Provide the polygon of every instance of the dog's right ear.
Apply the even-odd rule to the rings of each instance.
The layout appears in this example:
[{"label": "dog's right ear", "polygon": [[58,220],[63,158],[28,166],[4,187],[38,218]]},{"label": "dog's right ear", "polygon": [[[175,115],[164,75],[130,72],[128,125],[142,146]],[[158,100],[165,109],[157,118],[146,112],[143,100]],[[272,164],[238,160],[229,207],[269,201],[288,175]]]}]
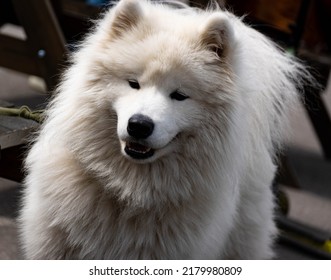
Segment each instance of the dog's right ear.
[{"label": "dog's right ear", "polygon": [[136,26],[140,19],[142,15],[142,10],[138,0],[121,0],[117,5],[114,12],[114,15],[111,27],[113,37],[119,37],[125,32],[131,29],[135,26]]}]

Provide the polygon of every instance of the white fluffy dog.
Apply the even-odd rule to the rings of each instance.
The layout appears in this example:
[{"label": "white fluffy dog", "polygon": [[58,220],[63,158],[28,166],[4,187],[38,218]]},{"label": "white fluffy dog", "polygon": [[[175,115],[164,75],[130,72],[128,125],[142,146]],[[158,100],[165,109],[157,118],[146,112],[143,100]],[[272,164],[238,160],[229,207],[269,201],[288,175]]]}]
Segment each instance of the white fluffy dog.
[{"label": "white fluffy dog", "polygon": [[267,259],[273,257],[272,244],[276,231],[273,219],[274,204],[271,185],[276,170],[275,153],[280,147],[286,128],[288,109],[296,102],[298,91],[296,83],[307,73],[303,67],[278,49],[266,38],[243,23],[231,13],[217,9],[204,11],[191,8],[150,2],[145,0],[122,0],[106,13],[75,54],[47,114],[47,118],[26,160],[27,172],[20,223],[21,241],[26,258],[33,259],[209,259],[219,258],[252,259]]}]

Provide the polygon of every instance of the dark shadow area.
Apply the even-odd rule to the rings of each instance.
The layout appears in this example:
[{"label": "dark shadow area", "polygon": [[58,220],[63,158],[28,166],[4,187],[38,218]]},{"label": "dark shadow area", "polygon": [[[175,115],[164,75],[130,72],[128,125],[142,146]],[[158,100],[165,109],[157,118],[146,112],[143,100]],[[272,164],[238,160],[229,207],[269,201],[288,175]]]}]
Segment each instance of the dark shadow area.
[{"label": "dark shadow area", "polygon": [[18,214],[20,197],[20,186],[18,183],[17,186],[9,187],[11,188],[1,189],[0,187],[0,216],[2,216],[10,218],[16,218]]},{"label": "dark shadow area", "polygon": [[294,147],[290,147],[287,151],[288,162],[291,169],[298,182],[301,189],[311,192],[317,195],[331,199],[331,162],[323,158],[316,153],[310,151],[304,150]]}]

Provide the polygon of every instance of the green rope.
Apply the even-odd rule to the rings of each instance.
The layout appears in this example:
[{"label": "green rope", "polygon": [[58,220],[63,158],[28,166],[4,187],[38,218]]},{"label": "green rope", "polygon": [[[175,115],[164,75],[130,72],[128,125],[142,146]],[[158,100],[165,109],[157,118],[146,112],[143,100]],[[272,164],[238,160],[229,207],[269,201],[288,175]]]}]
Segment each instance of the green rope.
[{"label": "green rope", "polygon": [[28,119],[35,121],[39,123],[42,123],[44,119],[44,110],[39,110],[33,111],[32,112],[30,108],[26,106],[23,106],[19,108],[12,108],[0,107],[0,115],[11,116],[16,116]]}]

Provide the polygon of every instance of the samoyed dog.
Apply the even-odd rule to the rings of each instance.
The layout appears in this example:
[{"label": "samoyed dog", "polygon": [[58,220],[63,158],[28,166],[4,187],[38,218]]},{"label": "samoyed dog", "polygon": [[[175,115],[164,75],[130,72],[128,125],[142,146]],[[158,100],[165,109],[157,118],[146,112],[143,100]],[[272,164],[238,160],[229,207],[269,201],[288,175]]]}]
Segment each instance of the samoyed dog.
[{"label": "samoyed dog", "polygon": [[273,218],[275,205],[271,188],[276,168],[276,154],[287,131],[287,112],[295,105],[301,81],[307,73],[303,66],[285,54],[264,36],[246,25],[231,13],[218,9],[199,10],[187,7],[182,4],[153,2],[145,0],[121,0],[107,12],[73,55],[71,65],[65,73],[57,92],[47,111],[47,117],[29,152],[26,162],[27,175],[20,218],[20,237],[25,257],[30,259],[268,259],[273,257],[272,244],[277,232]]}]

